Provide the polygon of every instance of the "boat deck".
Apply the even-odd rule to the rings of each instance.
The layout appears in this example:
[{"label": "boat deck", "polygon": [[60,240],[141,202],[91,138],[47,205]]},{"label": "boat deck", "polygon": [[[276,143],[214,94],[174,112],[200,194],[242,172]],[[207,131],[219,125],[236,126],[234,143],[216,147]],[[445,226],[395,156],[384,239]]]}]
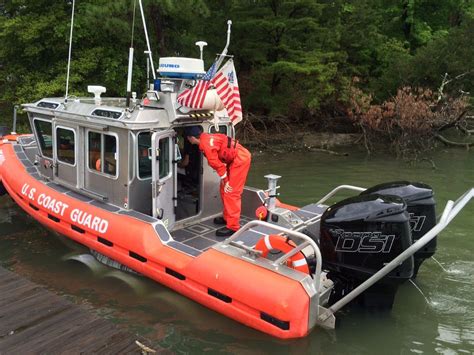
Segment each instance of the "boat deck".
[{"label": "boat deck", "polygon": [[141,343],[145,342],[112,323],[93,314],[83,305],[76,305],[13,273],[0,267],[0,354],[7,353],[17,354],[36,353],[105,353],[109,354],[126,353],[141,353],[141,348],[134,342],[138,339]]},{"label": "boat deck", "polygon": [[[132,217],[153,225],[157,235],[167,246],[194,257],[199,255],[206,250],[226,239],[223,237],[217,237],[215,233],[221,226],[213,223],[213,217],[208,218],[191,224],[179,229],[175,230],[170,233],[163,225],[160,220],[145,214],[132,210],[126,210],[118,206],[105,202],[99,201],[87,195],[81,194],[66,187],[43,179],[33,162],[37,149],[31,137],[22,137],[17,144],[13,146],[17,157],[31,176],[58,192],[90,205],[101,208],[109,212]],[[258,240],[269,234],[280,234],[280,232],[264,227],[259,226],[251,229],[242,234],[235,242],[243,244],[248,247],[254,247]],[[319,216],[324,212],[325,207],[320,205],[311,204],[298,209],[295,213],[303,222]],[[250,216],[242,215],[240,223],[242,225],[256,218]]]},{"label": "boat deck", "polygon": [[[200,251],[204,251],[216,244],[225,240],[227,238],[216,236],[216,230],[224,226],[221,225],[216,225],[213,221],[213,217],[208,219],[204,220],[171,232],[171,235],[175,241],[191,247]],[[248,246],[254,246],[258,240],[262,237],[263,232],[253,231],[249,231],[237,240]],[[239,224],[243,225],[252,219],[246,216],[242,216]]]},{"label": "boat deck", "polygon": [[[207,218],[209,219],[194,223],[185,227],[171,232],[171,235],[175,241],[198,250],[202,252],[216,244],[225,240],[226,238],[216,236],[216,230],[222,227],[222,225],[216,225],[213,221],[214,218]],[[278,230],[261,226],[257,226],[246,231],[234,241],[249,247],[254,247],[257,242],[263,237],[270,234],[282,234]],[[310,204],[294,212],[303,222],[321,216],[326,207],[316,204]],[[240,225],[242,226],[248,222],[255,219],[248,216],[241,215]]]}]

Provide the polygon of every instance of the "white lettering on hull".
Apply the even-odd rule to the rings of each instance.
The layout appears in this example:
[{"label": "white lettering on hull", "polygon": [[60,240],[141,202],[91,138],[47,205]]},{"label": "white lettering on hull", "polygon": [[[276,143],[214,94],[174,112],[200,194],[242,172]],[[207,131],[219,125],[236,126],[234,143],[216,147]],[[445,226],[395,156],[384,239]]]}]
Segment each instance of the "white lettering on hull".
[{"label": "white lettering on hull", "polygon": [[70,217],[72,221],[82,226],[86,227],[95,231],[99,233],[103,234],[107,231],[108,227],[108,221],[106,220],[83,211],[79,209],[73,209],[71,212]]},{"label": "white lettering on hull", "polygon": [[[62,217],[66,216],[66,212],[69,208],[69,205],[62,201],[56,199],[44,193],[40,193],[36,199],[36,188],[30,186],[29,184],[25,183],[21,189],[21,194],[37,204],[44,209]],[[106,220],[77,208],[74,208],[69,215],[71,221],[81,226],[101,234],[105,234],[110,223]]]}]

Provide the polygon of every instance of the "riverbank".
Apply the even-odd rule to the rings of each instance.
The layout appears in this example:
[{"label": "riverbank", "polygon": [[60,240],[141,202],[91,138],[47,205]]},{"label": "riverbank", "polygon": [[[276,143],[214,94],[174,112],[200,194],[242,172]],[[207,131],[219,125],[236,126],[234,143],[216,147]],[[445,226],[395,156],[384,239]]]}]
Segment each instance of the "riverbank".
[{"label": "riverbank", "polygon": [[358,143],[361,139],[361,135],[356,133],[311,132],[307,131],[288,132],[290,133],[276,132],[268,133],[266,138],[256,136],[251,138],[245,138],[240,140],[242,144],[249,148],[254,154],[267,153],[282,153],[303,151],[327,153],[333,155],[339,155],[346,156]]}]

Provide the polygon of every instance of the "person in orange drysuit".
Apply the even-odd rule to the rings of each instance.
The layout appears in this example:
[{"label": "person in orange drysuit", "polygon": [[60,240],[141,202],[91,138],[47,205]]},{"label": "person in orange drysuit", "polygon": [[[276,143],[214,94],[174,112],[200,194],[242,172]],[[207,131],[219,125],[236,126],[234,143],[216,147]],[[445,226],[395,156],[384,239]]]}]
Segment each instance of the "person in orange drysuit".
[{"label": "person in orange drysuit", "polygon": [[206,157],[210,166],[215,169],[221,180],[220,192],[223,204],[223,217],[218,217],[214,219],[214,223],[227,225],[215,231],[217,236],[230,236],[240,228],[241,201],[241,197],[251,162],[251,153],[236,140],[219,133],[214,134],[202,133],[199,126],[187,127],[185,133],[190,144],[196,144]]}]

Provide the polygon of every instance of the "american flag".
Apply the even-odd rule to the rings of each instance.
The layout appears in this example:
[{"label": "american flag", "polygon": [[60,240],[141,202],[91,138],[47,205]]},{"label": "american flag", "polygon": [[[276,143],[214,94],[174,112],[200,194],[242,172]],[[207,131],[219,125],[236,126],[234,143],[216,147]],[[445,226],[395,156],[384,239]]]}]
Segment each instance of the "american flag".
[{"label": "american flag", "polygon": [[209,69],[202,79],[198,81],[196,85],[191,89],[187,89],[180,93],[177,98],[177,102],[181,105],[191,108],[196,109],[201,109],[203,106],[207,91],[211,83],[211,80],[215,74],[217,62],[214,62]]},{"label": "american flag", "polygon": [[211,80],[216,89],[217,93],[225,107],[233,125],[235,125],[242,120],[242,110],[237,78],[233,61],[231,58],[217,73],[215,77]]}]

